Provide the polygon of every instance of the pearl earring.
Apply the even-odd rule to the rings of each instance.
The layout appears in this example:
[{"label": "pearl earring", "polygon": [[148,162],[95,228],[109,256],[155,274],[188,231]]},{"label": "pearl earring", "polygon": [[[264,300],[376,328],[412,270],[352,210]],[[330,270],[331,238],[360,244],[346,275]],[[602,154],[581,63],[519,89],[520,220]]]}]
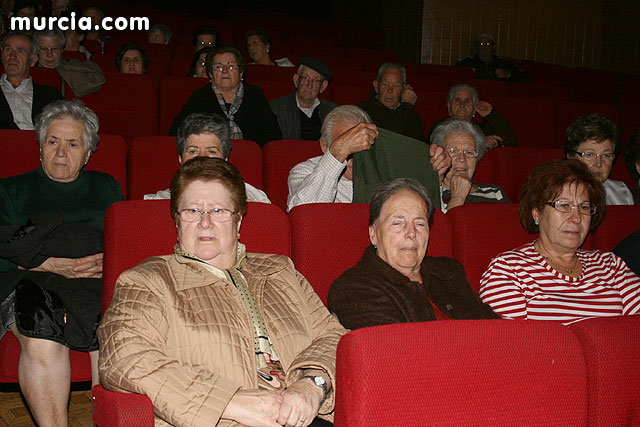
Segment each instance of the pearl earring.
[{"label": "pearl earring", "polygon": [[539,222],[538,221],[534,221],[534,223],[537,227],[539,224]]}]

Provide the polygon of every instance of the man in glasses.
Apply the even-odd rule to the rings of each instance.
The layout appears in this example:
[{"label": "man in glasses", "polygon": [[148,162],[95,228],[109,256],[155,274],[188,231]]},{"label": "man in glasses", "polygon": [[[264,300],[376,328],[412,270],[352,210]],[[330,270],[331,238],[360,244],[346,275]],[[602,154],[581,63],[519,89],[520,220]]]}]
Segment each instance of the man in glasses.
[{"label": "man in glasses", "polygon": [[417,101],[417,95],[411,86],[407,84],[406,70],[402,65],[393,63],[385,63],[378,70],[377,78],[373,83],[373,89],[370,94],[370,99],[357,105],[367,112],[375,124],[380,127],[396,133],[426,142],[422,119],[414,106]]},{"label": "man in glasses", "polygon": [[299,67],[297,73],[293,77],[293,82],[296,89],[294,93],[270,101],[270,107],[276,116],[283,135],[283,139],[320,140],[322,123],[329,112],[334,109],[337,105],[329,101],[319,99],[318,96],[325,91],[332,77],[332,70],[318,58],[302,57],[299,61]]},{"label": "man in glasses", "polygon": [[488,80],[498,80],[512,82],[527,82],[530,80],[528,74],[511,61],[496,55],[496,43],[492,34],[487,33],[483,33],[478,36],[474,45],[475,52],[473,56],[468,57],[457,62],[455,66],[464,66],[474,68],[474,78]]},{"label": "man in glasses", "polygon": [[616,151],[620,143],[620,129],[615,123],[600,113],[591,113],[580,116],[571,123],[567,129],[564,148],[566,158],[574,158],[585,164],[597,180],[601,182],[606,192],[606,205],[633,205],[633,197],[631,192],[624,182],[608,179],[616,156]]}]

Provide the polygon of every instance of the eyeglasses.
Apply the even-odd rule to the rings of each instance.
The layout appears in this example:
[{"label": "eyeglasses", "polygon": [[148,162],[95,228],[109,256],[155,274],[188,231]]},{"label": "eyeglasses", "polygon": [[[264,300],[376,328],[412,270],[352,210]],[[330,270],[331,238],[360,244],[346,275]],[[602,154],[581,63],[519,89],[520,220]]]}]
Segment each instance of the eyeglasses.
[{"label": "eyeglasses", "polygon": [[573,150],[568,150],[580,156],[584,159],[588,161],[592,161],[596,160],[597,157],[601,157],[602,161],[612,161],[616,158],[614,153],[606,153],[598,154],[594,152],[580,152]]},{"label": "eyeglasses", "polygon": [[317,79],[304,76],[300,76],[300,79],[307,84],[312,86],[316,86],[320,85],[323,81],[323,79]]},{"label": "eyeglasses", "polygon": [[197,45],[202,46],[215,46],[216,44],[216,42],[212,41],[203,41],[205,40],[197,42]]},{"label": "eyeglasses", "polygon": [[478,46],[486,46],[490,47],[494,45],[494,42],[480,42],[479,41]]},{"label": "eyeglasses", "polygon": [[572,213],[573,209],[577,207],[578,211],[581,215],[590,216],[594,215],[597,210],[597,206],[593,205],[589,203],[585,203],[577,205],[572,204],[566,201],[556,201],[554,202],[547,202],[544,204],[551,206],[556,210],[563,213]]},{"label": "eyeglasses", "polygon": [[230,220],[232,215],[238,213],[229,209],[221,208],[214,208],[208,211],[201,210],[197,208],[187,208],[189,209],[184,209],[177,212],[180,216],[181,220],[185,222],[199,222],[205,214],[208,215],[208,220],[215,222],[227,222]]},{"label": "eyeglasses", "polygon": [[213,64],[213,70],[216,71],[220,72],[225,71],[232,71],[238,68],[238,65],[234,63],[225,64],[221,64],[217,63],[219,64]]},{"label": "eyeglasses", "polygon": [[198,61],[196,65],[203,67],[205,67],[206,63],[204,61],[200,61],[199,63]]},{"label": "eyeglasses", "polygon": [[464,150],[456,149],[452,147],[453,148],[446,149],[447,154],[451,157],[454,158],[458,156],[458,155],[462,153],[465,157],[469,158],[473,158],[477,157],[479,153],[475,150]]}]

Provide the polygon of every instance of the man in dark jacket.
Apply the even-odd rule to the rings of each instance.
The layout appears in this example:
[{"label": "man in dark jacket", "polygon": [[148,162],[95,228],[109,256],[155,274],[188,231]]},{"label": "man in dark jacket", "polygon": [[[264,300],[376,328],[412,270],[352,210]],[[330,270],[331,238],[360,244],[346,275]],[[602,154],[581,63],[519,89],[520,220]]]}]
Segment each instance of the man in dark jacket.
[{"label": "man in dark jacket", "polygon": [[332,70],[319,59],[303,57],[299,61],[299,67],[297,73],[293,77],[293,82],[296,88],[296,92],[270,101],[271,109],[277,117],[284,139],[293,139],[316,140],[320,139],[322,124],[327,114],[338,105],[328,101],[319,99],[318,95],[326,89],[332,77]]},{"label": "man in dark jacket", "polygon": [[479,35],[474,45],[476,51],[474,56],[465,58],[457,62],[455,66],[464,66],[474,68],[474,78],[488,80],[498,80],[510,82],[527,82],[530,80],[528,74],[522,70],[514,63],[504,58],[499,57],[495,54],[496,50],[496,43],[492,34],[484,33]]}]

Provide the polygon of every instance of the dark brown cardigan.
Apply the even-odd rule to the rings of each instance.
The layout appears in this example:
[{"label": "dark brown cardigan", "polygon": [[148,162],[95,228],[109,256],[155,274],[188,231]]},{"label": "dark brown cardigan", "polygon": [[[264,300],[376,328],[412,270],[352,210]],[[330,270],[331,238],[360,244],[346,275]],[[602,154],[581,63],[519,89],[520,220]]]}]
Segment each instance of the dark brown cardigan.
[{"label": "dark brown cardigan", "polygon": [[336,313],[343,326],[352,329],[385,324],[436,320],[433,308],[429,299],[444,313],[452,319],[486,319],[499,318],[488,305],[483,303],[467,282],[464,269],[456,259],[445,257],[425,257],[421,265],[421,277],[429,298],[425,294],[419,283],[412,281],[378,257],[374,246],[369,246],[365,250],[362,258],[357,265],[349,269],[333,282],[329,292],[328,305],[330,311]]}]

